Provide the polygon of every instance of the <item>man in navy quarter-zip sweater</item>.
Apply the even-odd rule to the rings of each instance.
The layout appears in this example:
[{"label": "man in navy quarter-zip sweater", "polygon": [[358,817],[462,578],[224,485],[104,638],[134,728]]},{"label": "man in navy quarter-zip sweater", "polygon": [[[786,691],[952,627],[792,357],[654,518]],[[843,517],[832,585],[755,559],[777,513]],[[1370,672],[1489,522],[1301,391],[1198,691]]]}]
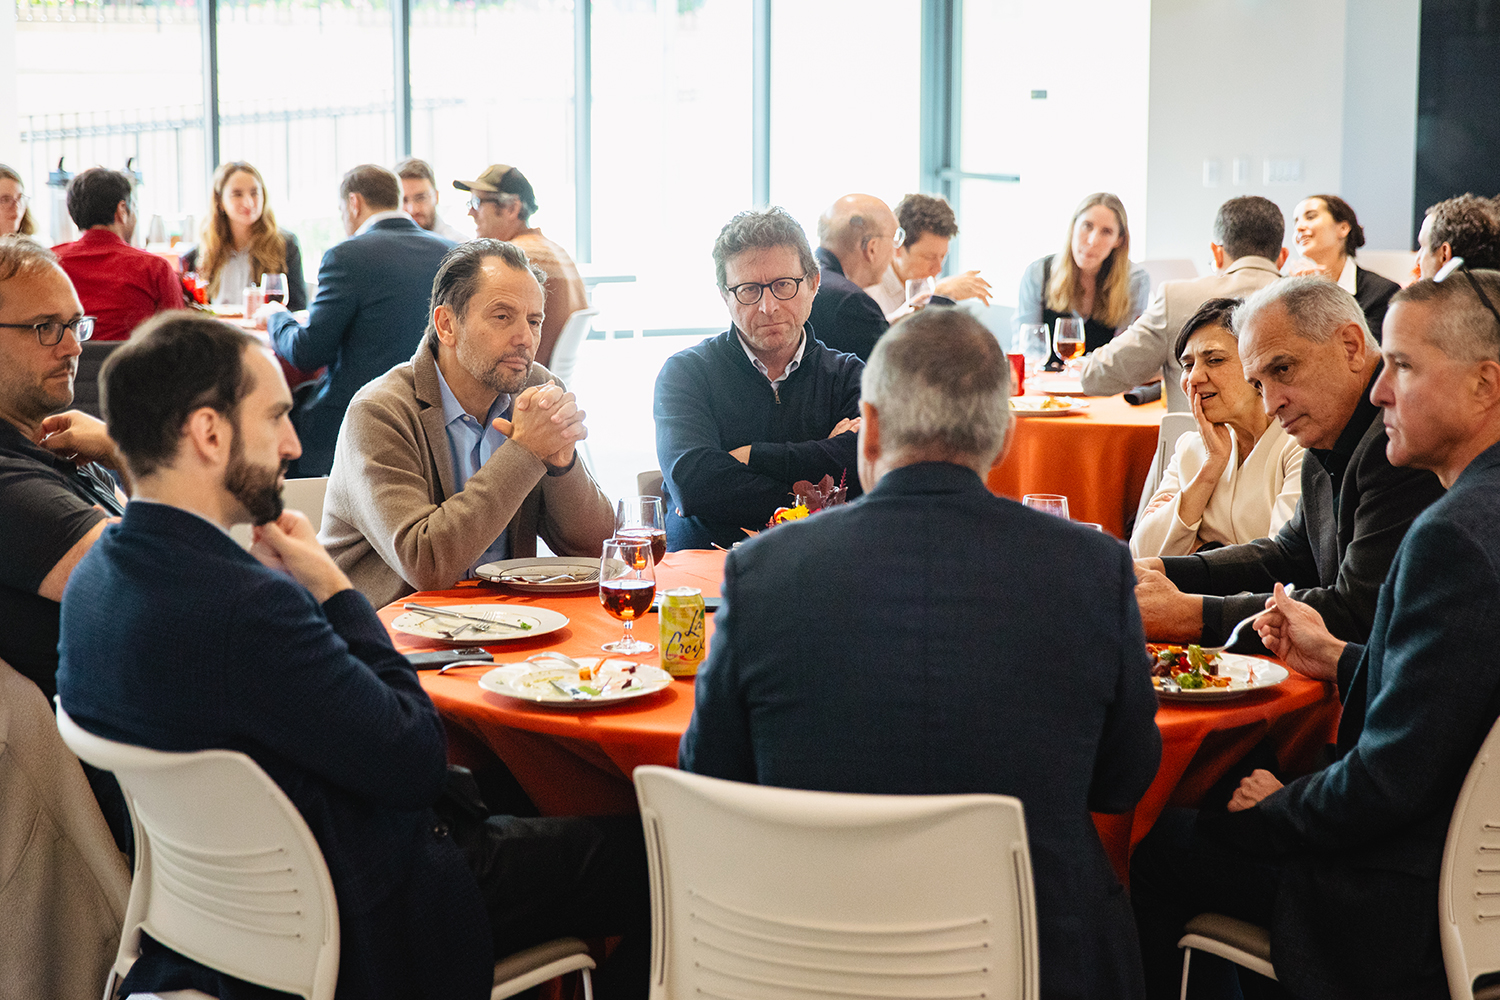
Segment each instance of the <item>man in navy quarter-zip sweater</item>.
[{"label": "man in navy quarter-zip sweater", "polygon": [[654,406],[658,458],[668,494],[665,500],[669,550],[731,546],[765,525],[778,506],[790,506],[794,482],[846,478],[851,499],[860,492],[855,461],[862,363],[856,356],[834,352],[818,341],[807,321],[819,283],[819,269],[800,225],[782,208],[742,212],[724,227],[714,245],[717,282],[733,321],[729,330],[669,358],[657,379]]}]

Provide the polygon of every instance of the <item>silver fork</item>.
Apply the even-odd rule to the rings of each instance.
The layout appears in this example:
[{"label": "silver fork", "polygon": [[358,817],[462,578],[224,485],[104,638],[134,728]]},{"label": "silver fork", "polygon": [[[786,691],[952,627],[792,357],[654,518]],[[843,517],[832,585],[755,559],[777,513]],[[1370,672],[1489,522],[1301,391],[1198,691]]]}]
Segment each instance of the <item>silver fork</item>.
[{"label": "silver fork", "polygon": [[[1243,629],[1261,615],[1265,613],[1264,608],[1238,622],[1234,627],[1225,643],[1219,646],[1207,647],[1200,647],[1204,653],[1221,653],[1236,643]],[[1284,585],[1284,591],[1287,597],[1292,598],[1295,593],[1295,587],[1288,585]]]}]

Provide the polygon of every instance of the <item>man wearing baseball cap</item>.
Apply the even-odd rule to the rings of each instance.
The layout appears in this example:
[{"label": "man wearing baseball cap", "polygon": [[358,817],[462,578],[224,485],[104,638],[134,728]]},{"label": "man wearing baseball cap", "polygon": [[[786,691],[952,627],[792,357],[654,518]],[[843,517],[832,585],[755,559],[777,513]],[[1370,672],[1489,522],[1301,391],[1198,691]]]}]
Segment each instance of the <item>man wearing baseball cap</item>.
[{"label": "man wearing baseball cap", "polygon": [[519,169],[502,163],[489,166],[476,180],[454,180],[454,187],[470,193],[468,214],[475,221],[478,236],[512,242],[524,249],[530,261],[547,274],[545,312],[541,342],[534,359],[545,366],[551,364],[553,348],[571,313],[588,307],[585,287],[573,261],[562,247],[545,237],[540,229],[531,227],[528,220],[538,207],[532,186]]}]

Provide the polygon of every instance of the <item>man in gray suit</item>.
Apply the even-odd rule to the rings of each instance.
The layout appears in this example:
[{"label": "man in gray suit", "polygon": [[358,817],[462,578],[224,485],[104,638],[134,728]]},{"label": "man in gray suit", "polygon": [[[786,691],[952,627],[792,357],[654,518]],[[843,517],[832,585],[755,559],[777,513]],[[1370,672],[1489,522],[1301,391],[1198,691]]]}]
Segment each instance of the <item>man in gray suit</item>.
[{"label": "man in gray suit", "polygon": [[1214,221],[1214,238],[1210,245],[1216,273],[1196,279],[1162,282],[1145,311],[1128,329],[1085,357],[1081,374],[1083,390],[1091,395],[1114,395],[1161,376],[1169,411],[1191,412],[1190,404],[1181,387],[1181,366],[1172,349],[1181,326],[1204,302],[1217,297],[1241,298],[1275,281],[1288,252],[1283,246],[1285,222],[1279,207],[1259,195],[1232,198],[1221,206]]},{"label": "man in gray suit", "polygon": [[268,304],[262,311],[277,355],[306,372],[327,366],[327,373],[309,398],[300,400],[292,418],[304,450],[292,469],[295,476],[328,476],[335,444],[349,401],[362,386],[410,356],[424,332],[429,291],[439,263],[452,242],[420,228],[401,208],[401,183],[390,169],[368,163],[351,169],[341,181],[340,210],[348,238],[325,252],[319,271],[317,293],[304,326],[280,304]]}]

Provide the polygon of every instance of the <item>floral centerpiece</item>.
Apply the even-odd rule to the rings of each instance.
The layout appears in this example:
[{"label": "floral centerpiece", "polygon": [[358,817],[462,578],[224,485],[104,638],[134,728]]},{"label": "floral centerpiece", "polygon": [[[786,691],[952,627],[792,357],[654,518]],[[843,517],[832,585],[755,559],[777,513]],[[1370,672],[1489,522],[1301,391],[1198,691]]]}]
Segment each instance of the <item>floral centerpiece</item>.
[{"label": "floral centerpiece", "polygon": [[804,518],[822,509],[844,503],[847,498],[847,469],[836,486],[830,474],[826,475],[816,484],[803,480],[793,484],[794,505],[790,507],[779,507],[768,522],[767,527],[773,527],[784,522]]}]

